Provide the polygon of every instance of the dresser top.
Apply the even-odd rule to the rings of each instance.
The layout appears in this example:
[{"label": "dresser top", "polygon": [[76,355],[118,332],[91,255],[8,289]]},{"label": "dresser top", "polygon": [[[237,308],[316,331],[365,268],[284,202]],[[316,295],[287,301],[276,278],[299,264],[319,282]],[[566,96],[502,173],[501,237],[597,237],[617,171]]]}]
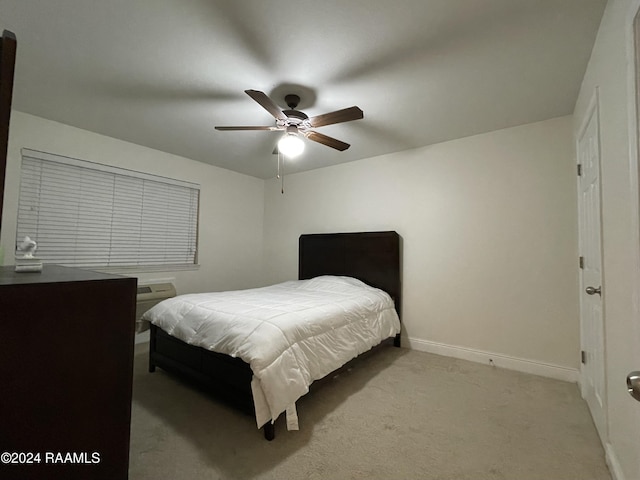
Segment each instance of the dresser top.
[{"label": "dresser top", "polygon": [[45,283],[76,282],[85,281],[110,280],[123,279],[128,277],[111,274],[101,273],[83,269],[58,266],[56,265],[44,265],[42,272],[15,272],[15,266],[6,266],[0,267],[0,285],[32,284]]}]

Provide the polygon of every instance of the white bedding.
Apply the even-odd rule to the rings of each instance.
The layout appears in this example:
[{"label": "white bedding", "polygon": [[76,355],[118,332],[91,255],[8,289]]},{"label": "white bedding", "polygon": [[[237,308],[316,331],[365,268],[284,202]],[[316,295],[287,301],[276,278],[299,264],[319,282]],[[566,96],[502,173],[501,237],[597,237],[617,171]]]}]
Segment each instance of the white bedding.
[{"label": "white bedding", "polygon": [[308,392],[309,385],[382,341],[400,332],[400,323],[392,300],[388,294],[351,277],[323,276],[308,280],[290,281],[267,287],[237,291],[182,295],[162,302],[146,312],[143,318],[187,343],[239,358],[249,364],[253,372],[252,388],[258,428],[287,410],[294,412],[295,401]]}]

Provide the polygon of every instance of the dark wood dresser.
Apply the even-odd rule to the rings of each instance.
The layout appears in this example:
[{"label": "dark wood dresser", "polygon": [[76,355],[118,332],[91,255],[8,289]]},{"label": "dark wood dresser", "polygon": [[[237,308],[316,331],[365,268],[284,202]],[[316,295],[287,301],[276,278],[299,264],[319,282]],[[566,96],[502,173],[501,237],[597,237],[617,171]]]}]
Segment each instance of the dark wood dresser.
[{"label": "dark wood dresser", "polygon": [[13,267],[0,267],[0,457],[0,478],[7,479],[119,480],[128,478],[129,447],[136,292],[137,279],[72,268],[46,265],[41,273],[15,273]]}]

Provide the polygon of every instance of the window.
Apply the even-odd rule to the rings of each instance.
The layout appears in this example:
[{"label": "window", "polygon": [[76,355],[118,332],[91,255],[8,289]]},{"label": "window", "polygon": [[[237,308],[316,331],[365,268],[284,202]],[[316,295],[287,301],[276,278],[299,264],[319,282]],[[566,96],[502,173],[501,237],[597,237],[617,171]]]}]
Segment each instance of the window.
[{"label": "window", "polygon": [[140,267],[193,266],[197,260],[197,248],[199,185],[128,170],[22,148],[22,163],[17,232],[17,244],[28,236],[37,242],[36,256],[46,263],[90,268],[109,267]]}]

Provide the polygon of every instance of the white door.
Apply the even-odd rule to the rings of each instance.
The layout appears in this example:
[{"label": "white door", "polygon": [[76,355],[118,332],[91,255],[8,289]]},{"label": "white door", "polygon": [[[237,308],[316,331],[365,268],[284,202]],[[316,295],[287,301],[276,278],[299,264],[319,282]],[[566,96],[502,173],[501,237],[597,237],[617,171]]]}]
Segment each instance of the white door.
[{"label": "white door", "polygon": [[578,179],[579,205],[579,228],[581,264],[580,294],[581,338],[583,361],[581,369],[581,383],[582,395],[588,404],[595,424],[603,444],[607,441],[607,433],[604,334],[602,298],[602,257],[600,181],[600,160],[598,96],[596,91],[579,132],[577,143],[577,153],[580,172]]}]

